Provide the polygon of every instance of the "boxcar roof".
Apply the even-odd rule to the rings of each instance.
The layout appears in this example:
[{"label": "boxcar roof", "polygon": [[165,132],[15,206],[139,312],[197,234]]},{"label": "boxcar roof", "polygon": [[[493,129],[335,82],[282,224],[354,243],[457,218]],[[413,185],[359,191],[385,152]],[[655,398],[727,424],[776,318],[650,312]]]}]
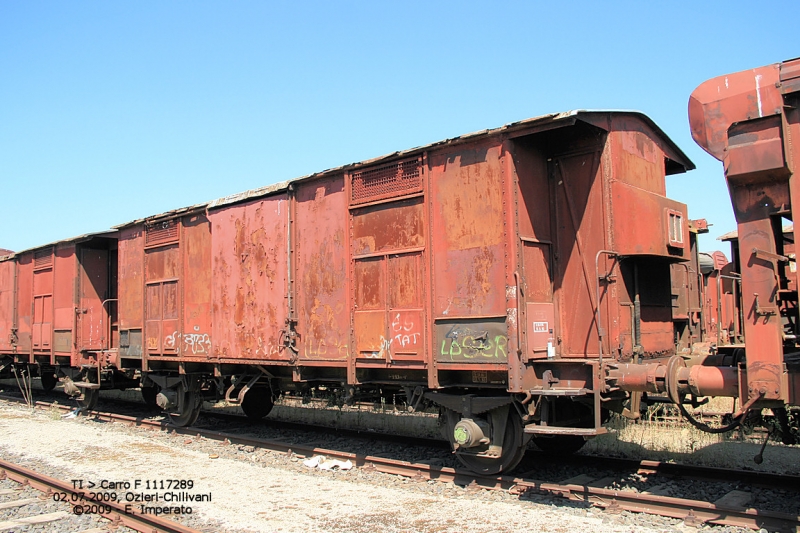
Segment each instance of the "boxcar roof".
[{"label": "boxcar roof", "polygon": [[482,130],[435,142],[430,144],[388,154],[364,161],[348,164],[266,186],[219,198],[208,203],[207,208],[212,209],[284,191],[293,183],[307,180],[381,162],[413,155],[439,147],[454,145],[484,137],[521,134],[530,134],[545,130],[568,126],[582,120],[600,127],[598,119],[608,115],[628,115],[639,119],[652,129],[658,137],[656,140],[673,163],[672,170],[669,174],[684,172],[696,167],[684,152],[646,115],[636,111],[614,110],[573,110],[567,112],[544,115],[507,124],[498,128]]},{"label": "boxcar roof", "polygon": [[143,218],[113,226],[111,227],[116,230],[139,224],[147,223],[159,220],[168,219],[176,217],[205,211],[209,205],[209,202],[208,202],[171,210],[160,214],[153,215]]},{"label": "boxcar roof", "polygon": [[654,131],[657,137],[656,141],[665,153],[670,163],[667,173],[672,174],[694,169],[695,165],[671,139],[646,115],[638,111],[615,110],[573,110],[565,112],[544,115],[510,123],[497,128],[478,131],[439,141],[426,145],[387,154],[378,157],[333,168],[220,198],[207,202],[173,210],[113,226],[111,230],[87,234],[34,247],[14,253],[6,250],[0,250],[0,261],[10,259],[23,253],[63,243],[84,241],[101,236],[109,236],[118,230],[129,226],[191,214],[281,192],[287,190],[291,184],[341,172],[377,163],[414,155],[436,148],[459,144],[478,139],[505,135],[515,137],[572,125],[581,120],[604,129],[604,118],[610,115],[628,115],[641,121]]},{"label": "boxcar roof", "polygon": [[574,110],[566,112],[543,115],[507,124],[498,128],[482,130],[435,142],[430,144],[387,154],[378,157],[333,168],[219,198],[206,203],[181,208],[114,226],[115,230],[137,224],[172,218],[238,203],[286,191],[291,184],[339,173],[348,170],[417,154],[436,148],[468,142],[476,139],[507,135],[512,137],[526,135],[575,124],[579,120],[603,128],[604,118],[610,115],[628,115],[641,121],[652,129],[658,137],[656,140],[672,163],[668,174],[684,172],[695,168],[694,164],[672,140],[646,115],[638,111],[615,110]]},{"label": "boxcar roof", "polygon": [[60,240],[26,249],[16,252],[12,252],[5,250],[0,250],[0,252],[5,251],[10,253],[4,255],[0,255],[0,261],[7,260],[20,255],[24,253],[58,245],[59,244],[76,242],[82,242],[90,240],[96,237],[107,237],[118,232],[115,230],[105,230],[98,232],[90,233],[78,236]]}]

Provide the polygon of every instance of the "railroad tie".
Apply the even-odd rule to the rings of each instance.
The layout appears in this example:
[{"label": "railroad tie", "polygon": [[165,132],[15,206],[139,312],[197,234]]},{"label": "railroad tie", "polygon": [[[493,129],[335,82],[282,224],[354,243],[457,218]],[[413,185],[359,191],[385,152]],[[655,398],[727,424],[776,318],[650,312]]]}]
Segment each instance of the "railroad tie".
[{"label": "railroad tie", "polygon": [[747,508],[752,501],[753,495],[751,492],[736,490],[732,490],[720,498],[713,502],[715,505],[727,507],[740,508]]},{"label": "railroad tie", "polygon": [[645,494],[659,496],[672,496],[672,491],[668,483],[662,483],[647,489],[649,490],[642,492]]},{"label": "railroad tie", "polygon": [[16,500],[0,503],[0,510],[9,509],[13,508],[20,507],[33,503],[41,502],[40,498],[28,498],[26,499],[22,499]]},{"label": "railroad tie", "polygon": [[0,531],[5,531],[29,525],[46,523],[64,519],[71,516],[68,512],[62,511],[51,513],[28,517],[15,519],[7,521],[0,522]]},{"label": "railroad tie", "polygon": [[616,479],[612,477],[595,478],[585,474],[580,474],[580,475],[561,481],[560,484],[565,485],[577,485],[598,488],[605,488]]},{"label": "railroad tie", "polygon": [[596,479],[596,478],[585,474],[581,474],[576,476],[569,478],[559,482],[559,484],[566,485],[580,485],[582,486],[587,485]]}]

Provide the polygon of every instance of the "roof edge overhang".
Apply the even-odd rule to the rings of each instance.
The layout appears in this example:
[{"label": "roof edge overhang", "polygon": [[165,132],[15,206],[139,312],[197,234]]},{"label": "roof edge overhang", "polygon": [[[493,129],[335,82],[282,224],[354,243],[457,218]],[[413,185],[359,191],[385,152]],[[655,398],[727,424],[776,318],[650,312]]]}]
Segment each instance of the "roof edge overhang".
[{"label": "roof edge overhang", "polygon": [[121,224],[112,226],[113,230],[118,230],[141,224],[146,224],[158,222],[171,219],[182,216],[191,215],[205,212],[209,204],[207,202],[185,207],[146,217]]},{"label": "roof edge overhang", "polygon": [[338,174],[372,165],[415,156],[432,149],[456,145],[482,138],[503,137],[511,139],[574,125],[578,120],[609,131],[610,125],[609,118],[613,115],[625,115],[633,117],[645,123],[656,135],[656,142],[666,155],[667,159],[666,171],[668,175],[685,172],[696,168],[694,164],[654,121],[642,112],[625,110],[572,110],[567,112],[543,115],[507,124],[498,128],[482,130],[409,149],[390,153],[374,158],[344,165],[259,188],[246,191],[214,200],[206,204],[207,210],[216,209],[258,198],[289,191],[294,184]]},{"label": "roof edge overhang", "polygon": [[118,233],[116,229],[112,229],[99,232],[90,233],[68,238],[29,248],[3,256],[0,256],[0,260],[7,260],[23,254],[32,252],[50,247],[54,247],[61,244],[86,242],[99,237],[110,238]]},{"label": "roof edge overhang", "polygon": [[642,112],[630,110],[581,110],[577,112],[579,119],[608,131],[610,127],[610,116],[615,115],[630,116],[646,124],[657,136],[654,140],[664,153],[667,159],[666,174],[671,175],[686,172],[697,168],[691,160],[651,118]]}]

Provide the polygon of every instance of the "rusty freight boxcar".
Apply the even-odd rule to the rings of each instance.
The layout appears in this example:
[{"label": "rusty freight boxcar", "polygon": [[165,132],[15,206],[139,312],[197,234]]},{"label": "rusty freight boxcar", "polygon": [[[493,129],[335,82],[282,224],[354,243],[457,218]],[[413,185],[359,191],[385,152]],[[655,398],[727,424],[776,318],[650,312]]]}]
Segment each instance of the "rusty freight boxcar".
[{"label": "rusty freight boxcar", "polygon": [[665,197],[665,176],[694,168],[690,161],[653,122],[640,113],[579,111],[544,116],[335,169],[119,227],[119,358],[141,366],[144,386],[178,423],[189,423],[196,417],[200,398],[213,396],[241,402],[249,416],[265,416],[278,392],[323,387],[340,391],[346,400],[361,394],[403,394],[412,409],[428,403],[440,406],[444,429],[461,461],[474,470],[494,472],[513,468],[531,435],[542,448],[577,448],[589,437],[602,433],[602,413],[606,407],[621,408],[626,396],[606,388],[606,363],[674,355],[682,314],[672,311],[671,265],[690,260],[690,237],[686,206]]},{"label": "rusty freight boxcar", "polygon": [[[793,178],[798,159],[800,59],[710,80],[693,93],[688,111],[695,141],[724,164],[738,223],[732,263],[719,256],[699,257],[696,238],[706,227],[705,220],[689,221],[685,205],[667,198],[665,179],[695,166],[649,118],[638,112],[578,111],[547,115],[352,164],[122,225],[112,230],[0,257],[0,368],[39,374],[48,388],[60,374],[83,407],[93,407],[100,389],[141,385],[145,399],[162,407],[177,425],[192,424],[204,399],[238,402],[249,417],[265,417],[279,394],[323,391],[345,402],[366,397],[402,398],[411,410],[436,406],[444,433],[458,458],[469,468],[486,474],[510,470],[519,462],[530,439],[545,450],[565,452],[606,431],[602,424],[609,410],[636,419],[649,394],[676,404],[689,422],[706,431],[729,431],[746,419],[770,423],[763,413],[770,409],[785,442],[794,442],[800,430],[800,327],[794,247],[797,225],[784,230],[800,192]],[[725,426],[712,428],[692,418],[683,404],[700,402],[703,396],[730,396],[740,401]]]},{"label": "rusty freight boxcar", "polygon": [[[412,411],[426,405],[439,407],[443,431],[460,460],[474,471],[505,472],[517,465],[530,438],[546,450],[570,451],[604,431],[604,416],[610,409],[637,418],[644,392],[667,392],[679,402],[687,394],[733,394],[736,368],[715,366],[703,311],[705,294],[695,239],[703,224],[688,219],[685,205],[666,198],[665,177],[694,168],[691,162],[648,117],[636,112],[577,111],[543,116],[342,167],[118,226],[115,231],[44,247],[0,261],[0,324],[12,334],[13,345],[0,345],[9,361],[63,374],[85,408],[95,405],[98,389],[141,385],[145,399],[165,409],[175,424],[188,425],[197,418],[203,398],[239,402],[249,417],[265,417],[279,393],[320,389],[347,401],[366,396],[403,397]],[[49,287],[56,275],[72,299]],[[106,278],[97,278],[88,292],[86,278],[105,268]],[[99,338],[89,324],[94,316],[102,316]],[[68,342],[67,352],[42,344]],[[52,248],[56,272],[44,256]]]},{"label": "rusty freight boxcar", "polygon": [[[66,388],[86,405],[94,405],[99,385],[98,368],[116,368],[115,352],[117,336],[116,311],[116,231],[107,231],[64,240],[0,258],[0,354],[6,365],[13,365],[23,372],[41,377],[43,387],[47,390],[55,387],[59,374],[67,379]],[[112,371],[105,379],[109,384],[136,386],[133,376]],[[72,385],[73,378],[82,388]]]},{"label": "rusty freight boxcar", "polygon": [[119,358],[122,367],[142,369],[141,383],[142,393],[147,403],[158,404],[165,409],[176,424],[186,425],[195,421],[201,406],[200,391],[204,389],[203,379],[213,374],[213,368],[193,364],[206,363],[211,355],[211,245],[210,226],[205,213],[205,205],[177,210],[119,226],[118,254],[119,278]]}]

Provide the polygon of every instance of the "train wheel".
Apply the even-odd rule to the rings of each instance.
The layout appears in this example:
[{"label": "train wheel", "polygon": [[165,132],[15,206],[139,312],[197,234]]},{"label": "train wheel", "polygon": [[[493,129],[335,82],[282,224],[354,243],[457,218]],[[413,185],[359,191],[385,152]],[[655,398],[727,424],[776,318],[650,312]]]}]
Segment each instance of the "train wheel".
[{"label": "train wheel", "polygon": [[[75,398],[80,408],[86,410],[94,410],[98,402],[99,396],[99,388],[90,388],[80,387],[80,395]],[[84,374],[83,381],[94,384],[98,381],[97,375],[95,370],[91,370]]]},{"label": "train wheel", "polygon": [[482,474],[493,475],[513,470],[523,458],[526,448],[523,444],[523,428],[521,419],[513,410],[509,412],[501,454],[499,457],[483,457],[462,453],[456,454],[460,462],[471,471]]},{"label": "train wheel", "polygon": [[145,404],[151,407],[158,407],[157,402],[157,396],[160,391],[160,387],[154,386],[141,387],[141,394]]},{"label": "train wheel", "polygon": [[173,425],[181,427],[190,426],[195,423],[199,416],[202,405],[202,399],[199,393],[195,391],[187,390],[181,385],[178,389],[178,394],[182,396],[182,401],[179,402],[178,409],[168,411],[169,420]]},{"label": "train wheel", "polygon": [[94,410],[98,402],[99,396],[99,389],[95,389],[83,388],[81,395],[76,398],[77,403],[82,409],[87,410]]},{"label": "train wheel", "polygon": [[572,435],[557,435],[553,436],[534,436],[532,440],[537,447],[544,452],[556,455],[569,455],[575,453],[585,445],[586,441],[583,437]]},{"label": "train wheel", "polygon": [[262,419],[270,413],[274,405],[272,398],[271,390],[260,387],[258,388],[252,388],[247,391],[241,403],[241,407],[247,417],[254,420]]},{"label": "train wheel", "polygon": [[41,370],[40,373],[41,384],[44,391],[48,392],[53,390],[59,382],[58,378],[54,371],[50,370]]}]

